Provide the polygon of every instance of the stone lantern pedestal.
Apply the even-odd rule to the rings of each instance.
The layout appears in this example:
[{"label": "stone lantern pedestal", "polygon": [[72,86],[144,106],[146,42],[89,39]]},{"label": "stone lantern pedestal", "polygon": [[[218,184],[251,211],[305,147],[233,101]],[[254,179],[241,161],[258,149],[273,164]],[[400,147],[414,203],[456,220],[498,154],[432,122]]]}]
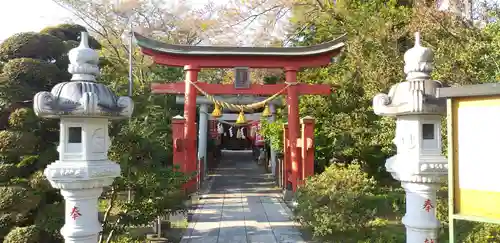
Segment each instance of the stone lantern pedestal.
[{"label": "stone lantern pedestal", "polygon": [[134,107],[133,102],[129,97],[116,97],[111,90],[104,85],[96,82],[96,78],[99,74],[98,62],[99,58],[98,53],[88,47],[88,35],[85,31],[81,36],[80,46],[71,50],[68,55],[70,62],[68,70],[73,75],[71,81],[57,84],[50,92],[38,92],[34,98],[34,111],[39,117],[60,119],[60,142],[58,148],[59,160],[47,166],[44,173],[54,188],[60,189],[65,201],[65,224],[61,230],[66,243],[96,243],[100,232],[102,231],[101,224],[98,220],[98,200],[104,187],[111,185],[114,179],[120,175],[120,168],[118,164],[108,160],[107,153],[111,143],[108,133],[108,126],[109,120],[118,119],[125,119],[131,116]]},{"label": "stone lantern pedestal", "polygon": [[396,133],[393,141],[397,147],[397,154],[388,159],[385,166],[395,179],[400,181],[406,193],[406,213],[402,221],[406,228],[406,243],[438,243],[437,234],[440,224],[436,216],[436,193],[447,174],[447,160],[441,153],[441,117],[446,114],[446,106],[445,101],[436,98],[436,91],[442,84],[429,78],[432,71],[433,54],[431,50],[421,46],[419,36],[417,32],[415,46],[405,53],[405,72],[407,76],[406,81],[393,85],[388,94],[377,94],[373,100],[374,112],[378,115],[396,117]]}]

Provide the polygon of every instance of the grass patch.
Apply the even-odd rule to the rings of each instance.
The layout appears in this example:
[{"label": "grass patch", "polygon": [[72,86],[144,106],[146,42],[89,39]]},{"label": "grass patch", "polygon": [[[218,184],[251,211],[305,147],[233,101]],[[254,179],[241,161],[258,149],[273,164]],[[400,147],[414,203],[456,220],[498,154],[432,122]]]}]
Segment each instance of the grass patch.
[{"label": "grass patch", "polygon": [[174,243],[176,243],[180,242],[186,229],[188,228],[188,224],[187,215],[183,215],[183,217],[176,218],[171,220],[171,228],[167,230],[166,235],[167,238]]}]

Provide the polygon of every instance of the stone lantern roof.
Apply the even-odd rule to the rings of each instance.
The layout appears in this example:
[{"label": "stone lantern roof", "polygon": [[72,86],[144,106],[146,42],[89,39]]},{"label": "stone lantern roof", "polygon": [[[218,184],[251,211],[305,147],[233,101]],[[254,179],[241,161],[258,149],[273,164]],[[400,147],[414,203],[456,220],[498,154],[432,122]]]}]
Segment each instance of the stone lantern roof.
[{"label": "stone lantern roof", "polygon": [[70,50],[68,55],[70,63],[68,69],[72,76],[71,81],[59,83],[52,88],[51,92],[40,92],[35,95],[34,100],[34,111],[40,117],[50,118],[73,117],[89,117],[113,119],[122,119],[130,117],[132,115],[134,104],[130,97],[117,97],[108,87],[103,84],[95,82],[99,74],[99,54],[88,46],[88,32],[82,32],[80,45]]},{"label": "stone lantern roof", "polygon": [[407,76],[405,81],[393,85],[387,94],[381,93],[377,94],[373,100],[373,108],[375,114],[383,116],[394,116],[422,114],[444,114],[446,107],[445,100],[441,100],[436,97],[437,89],[443,87],[441,82],[430,79],[433,68],[433,63],[434,55],[431,49],[421,45],[420,38],[418,31],[415,35],[415,45],[405,53],[404,58],[405,64],[404,71]]}]

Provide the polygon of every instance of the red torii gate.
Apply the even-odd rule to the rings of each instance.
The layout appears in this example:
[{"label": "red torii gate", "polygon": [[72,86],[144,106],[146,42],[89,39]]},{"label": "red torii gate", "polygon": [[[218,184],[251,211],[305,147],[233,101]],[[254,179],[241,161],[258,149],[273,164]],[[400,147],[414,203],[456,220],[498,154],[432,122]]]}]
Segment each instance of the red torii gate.
[{"label": "red torii gate", "polygon": [[[230,95],[239,94],[272,95],[277,93],[286,88],[286,92],[288,108],[288,145],[285,139],[285,145],[291,163],[285,163],[285,171],[291,170],[291,178],[285,178],[292,186],[294,192],[297,186],[307,176],[312,175],[311,165],[303,165],[299,164],[300,153],[298,147],[312,147],[313,129],[304,129],[306,133],[310,133],[311,138],[299,137],[300,124],[298,110],[298,95],[331,95],[331,86],[322,84],[309,85],[297,83],[297,72],[301,68],[326,66],[331,63],[333,57],[339,54],[344,46],[344,36],[322,44],[308,47],[240,47],[203,46],[174,45],[157,41],[143,36],[134,32],[136,41],[143,53],[152,57],[155,63],[163,65],[183,67],[186,73],[186,78],[184,82],[174,83],[155,83],[151,85],[152,92],[158,94],[184,94],[185,98],[184,111],[184,122],[183,137],[174,139],[174,163],[180,164],[184,172],[195,172],[197,160],[196,146],[196,97],[198,93],[195,84],[202,90],[211,95]],[[263,85],[253,84],[247,89],[236,88],[232,85],[198,83],[198,74],[201,68],[234,68],[237,67],[262,68],[284,68],[287,83]],[[307,159],[308,163],[313,163],[313,156]],[[301,168],[308,173],[299,173]],[[309,168],[305,170],[305,166]]]}]

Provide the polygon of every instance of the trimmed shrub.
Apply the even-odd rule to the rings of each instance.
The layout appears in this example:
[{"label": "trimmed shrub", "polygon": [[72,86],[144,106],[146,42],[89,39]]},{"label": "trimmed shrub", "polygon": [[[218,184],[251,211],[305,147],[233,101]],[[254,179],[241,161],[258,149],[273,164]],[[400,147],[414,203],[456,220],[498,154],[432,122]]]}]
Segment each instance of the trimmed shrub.
[{"label": "trimmed shrub", "polygon": [[27,187],[21,186],[15,185],[17,186],[0,186],[0,195],[2,195],[0,198],[0,210],[5,211],[10,210],[8,211],[15,212],[24,213],[29,211],[37,207],[40,201],[40,196],[35,193],[34,191]]},{"label": "trimmed shrub", "polygon": [[62,202],[60,203],[56,203],[44,205],[38,212],[35,219],[35,225],[47,233],[53,238],[57,239],[62,240],[62,236],[60,234],[60,230],[64,224],[64,203]]},{"label": "trimmed shrub", "polygon": [[0,133],[0,153],[5,154],[14,155],[18,155],[29,154],[33,152],[35,148],[37,141],[37,137],[31,132],[26,132],[6,130],[2,130]]},{"label": "trimmed shrub", "polygon": [[62,40],[56,37],[51,35],[32,32],[21,33],[15,34],[8,38],[0,44],[0,61],[7,61],[11,59],[26,57],[43,60],[49,60],[58,58],[66,52]]},{"label": "trimmed shrub", "polygon": [[310,229],[315,237],[327,242],[333,239],[342,239],[342,236],[350,233],[359,231],[367,226],[371,221],[375,219],[376,211],[376,206],[372,202],[376,188],[375,180],[362,171],[361,166],[356,163],[346,166],[334,164],[330,166],[321,174],[311,177],[297,192],[296,197],[298,205],[295,211],[296,219],[303,225]]},{"label": "trimmed shrub", "polygon": [[35,94],[41,90],[47,90],[59,80],[59,75],[61,75],[61,70],[53,63],[37,59],[25,58],[10,59],[3,67],[3,75],[6,79],[4,83],[2,83],[3,98],[11,102],[21,102],[28,99],[32,99]]},{"label": "trimmed shrub", "polygon": [[30,225],[32,226],[22,227],[16,227],[10,231],[4,239],[4,243],[39,243],[40,241],[41,236],[40,231],[35,225]]},{"label": "trimmed shrub", "polygon": [[0,164],[0,183],[4,183],[10,181],[10,180],[18,175],[18,168],[13,164]]},{"label": "trimmed shrub", "polygon": [[0,241],[5,237],[13,226],[13,222],[14,220],[11,214],[5,213],[4,214],[0,213]]},{"label": "trimmed shrub", "polygon": [[32,109],[26,108],[20,108],[11,113],[9,117],[9,121],[8,122],[10,127],[18,130],[22,130],[33,129],[38,121],[38,119]]},{"label": "trimmed shrub", "polygon": [[41,192],[45,192],[53,189],[49,182],[43,173],[43,171],[39,170],[41,171],[37,171],[31,175],[29,182],[30,187],[36,190]]}]

